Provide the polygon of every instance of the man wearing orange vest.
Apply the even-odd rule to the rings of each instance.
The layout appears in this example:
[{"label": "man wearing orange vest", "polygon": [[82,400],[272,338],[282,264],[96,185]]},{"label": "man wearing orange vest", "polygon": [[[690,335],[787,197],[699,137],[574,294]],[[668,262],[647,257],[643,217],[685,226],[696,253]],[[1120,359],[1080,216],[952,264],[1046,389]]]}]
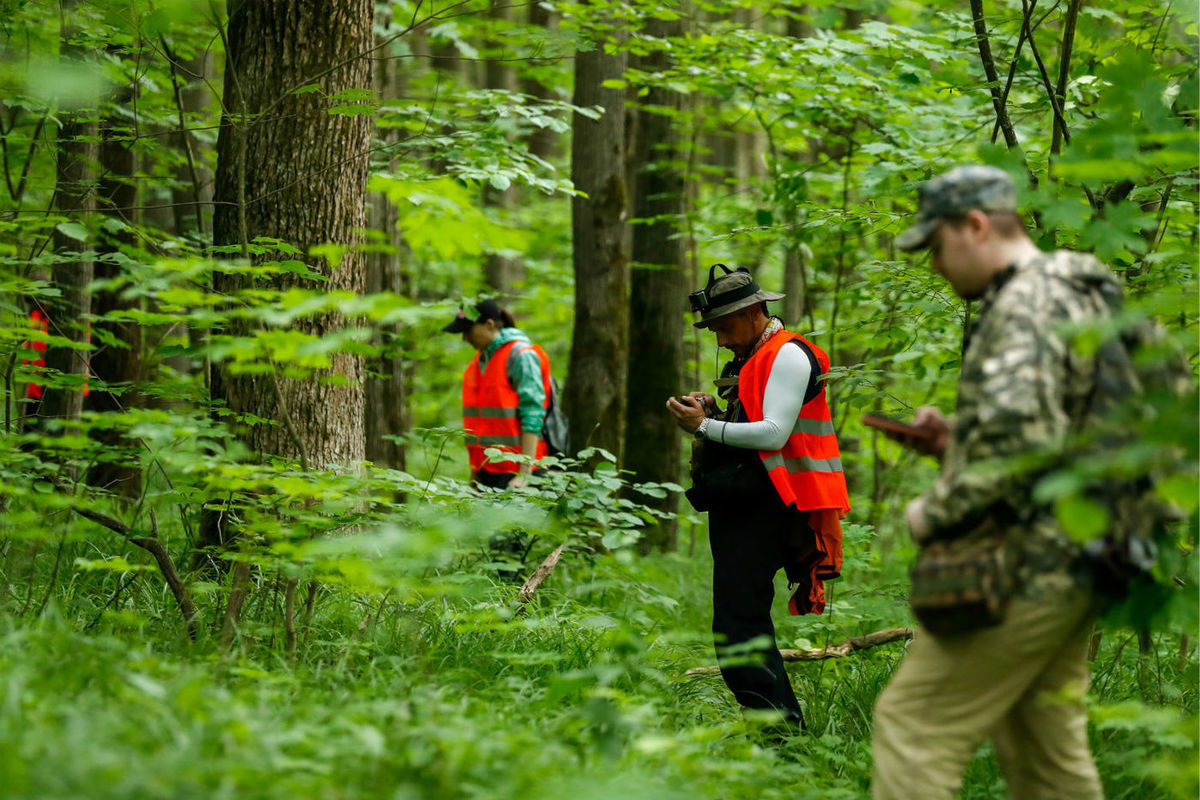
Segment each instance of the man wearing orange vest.
[{"label": "man wearing orange vest", "polygon": [[789,606],[792,614],[823,613],[825,602],[823,581],[839,577],[842,560],[841,517],[850,509],[840,455],[822,379],[830,367],[826,353],[800,335],[785,330],[779,318],[768,316],[766,302],[782,299],[784,295],[762,290],[745,268],[733,271],[721,263],[711,268],[706,288],[689,296],[694,310],[702,316],[694,326],[713,330],[718,346],[734,352],[717,383],[719,396],[729,404],[723,412],[716,397],[699,391],[666,401],[681,428],[698,440],[692,466],[694,487],[687,494],[694,507],[709,514],[710,540],[714,563],[714,629],[722,675],[737,701],[745,708],[778,712],[789,726],[804,729],[804,719],[776,645],[771,613],[774,574],[784,568],[794,591]]},{"label": "man wearing orange vest", "polygon": [[[550,363],[547,354],[516,327],[511,313],[489,298],[475,305],[477,319],[471,320],[463,310],[443,331],[459,334],[478,351],[463,374],[463,414],[472,483],[493,488],[520,487],[534,468],[534,463],[547,455],[547,445],[541,433],[551,396]],[[489,460],[485,451],[491,448],[528,457],[521,461],[505,459]]]}]

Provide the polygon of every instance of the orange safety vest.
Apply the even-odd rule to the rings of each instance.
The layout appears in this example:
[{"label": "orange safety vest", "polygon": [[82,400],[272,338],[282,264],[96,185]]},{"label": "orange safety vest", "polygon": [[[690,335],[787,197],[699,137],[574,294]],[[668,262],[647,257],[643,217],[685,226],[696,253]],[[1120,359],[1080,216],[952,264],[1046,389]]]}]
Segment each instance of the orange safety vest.
[{"label": "orange safety vest", "polygon": [[[780,451],[758,451],[772,483],[785,504],[798,510],[835,509],[844,514],[851,509],[836,436],[824,389],[817,396],[802,406],[791,435]],[[763,420],[763,398],[768,377],[780,349],[791,340],[798,340],[808,346],[816,358],[822,375],[829,371],[829,358],[823,351],[798,334],[781,330],[760,347],[743,366],[739,372],[738,395],[749,422],[757,422]]]},{"label": "orange safety vest", "polygon": [[[30,360],[22,360],[22,364],[45,368],[45,353],[47,349],[47,343],[43,340],[32,340],[25,343],[26,349],[33,351],[37,358]],[[29,317],[32,326],[44,333],[48,333],[49,323],[48,317],[39,309],[35,308],[30,312]],[[27,385],[26,398],[40,401],[43,395],[43,387],[39,384],[31,382]]]},{"label": "orange safety vest", "polygon": [[[508,361],[511,356],[531,348],[539,357],[545,394],[545,406],[549,407],[551,392],[549,356],[539,346],[513,341],[503,345],[489,358],[485,370],[479,368],[480,353],[476,353],[463,375],[463,416],[470,468],[496,473],[518,473],[519,463],[513,460],[487,461],[485,449],[494,447],[506,452],[520,453],[521,424],[518,410],[519,396],[508,380]],[[539,432],[539,437],[535,457],[539,460],[547,455],[547,447]]]}]

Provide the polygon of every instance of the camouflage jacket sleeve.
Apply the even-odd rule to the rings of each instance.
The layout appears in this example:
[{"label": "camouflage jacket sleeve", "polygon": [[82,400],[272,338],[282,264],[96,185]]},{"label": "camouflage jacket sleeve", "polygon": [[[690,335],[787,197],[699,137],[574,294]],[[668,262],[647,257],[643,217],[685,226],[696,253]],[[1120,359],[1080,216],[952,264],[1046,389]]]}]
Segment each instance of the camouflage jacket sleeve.
[{"label": "camouflage jacket sleeve", "polygon": [[972,529],[986,517],[1005,513],[1021,516],[1030,506],[1038,465],[1062,450],[1070,430],[1073,407],[1084,388],[1080,386],[1081,369],[1061,331],[1064,322],[1087,315],[1086,300],[1063,283],[1040,274],[1022,271],[985,295],[979,323],[963,359],[954,432],[936,482],[924,497],[924,508],[931,536],[952,538]]}]

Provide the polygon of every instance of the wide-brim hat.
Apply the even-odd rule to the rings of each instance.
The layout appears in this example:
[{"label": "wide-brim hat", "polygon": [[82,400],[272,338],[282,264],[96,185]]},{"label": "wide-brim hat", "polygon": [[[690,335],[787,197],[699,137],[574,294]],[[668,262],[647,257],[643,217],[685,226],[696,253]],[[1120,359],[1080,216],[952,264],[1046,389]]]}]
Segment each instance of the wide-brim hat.
[{"label": "wide-brim hat", "polygon": [[494,300],[486,299],[473,306],[478,315],[474,320],[467,315],[464,309],[459,310],[454,320],[443,328],[443,332],[461,334],[471,329],[474,324],[490,319],[501,320],[502,316],[500,305]]},{"label": "wide-brim hat", "polygon": [[[690,295],[693,305],[693,310],[701,313],[701,319],[693,324],[697,328],[707,328],[715,321],[741,310],[758,304],[765,301],[776,301],[784,298],[785,294],[763,290],[756,282],[748,271],[743,268],[731,272],[722,263],[710,268],[710,280],[705,289]],[[713,280],[714,271],[718,267],[725,269],[727,274]]]}]

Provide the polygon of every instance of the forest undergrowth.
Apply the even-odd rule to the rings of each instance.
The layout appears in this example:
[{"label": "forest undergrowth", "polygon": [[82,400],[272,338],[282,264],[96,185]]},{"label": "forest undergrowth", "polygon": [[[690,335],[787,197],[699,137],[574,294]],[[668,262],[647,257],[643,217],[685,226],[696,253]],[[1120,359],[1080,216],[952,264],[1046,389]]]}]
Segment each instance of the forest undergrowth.
[{"label": "forest undergrowth", "polygon": [[[0,794],[6,797],[407,798],[861,798],[869,792],[871,708],[903,653],[903,642],[788,667],[808,720],[807,734],[781,738],[760,720],[744,719],[718,676],[686,677],[687,670],[714,663],[709,625],[711,561],[699,517],[682,519],[681,553],[638,556],[631,547],[595,548],[573,537],[563,560],[526,606],[514,600],[521,583],[549,550],[547,508],[560,510],[565,493],[544,488],[524,496],[474,496],[449,479],[428,497],[432,515],[408,514],[345,533],[322,556],[308,555],[324,575],[293,657],[286,652],[279,573],[262,560],[236,641],[222,652],[214,618],[191,643],[170,594],[137,555],[107,559],[103,568],[87,560],[96,526],[77,518],[56,559],[29,560],[30,543],[9,538],[1,562],[12,599],[25,581],[41,616],[0,622]],[[1136,633],[1108,629],[1101,634],[1091,695],[1092,743],[1109,798],[1186,798],[1196,785],[1197,662],[1194,642],[1161,632],[1140,648]],[[878,629],[911,624],[905,600],[907,553],[879,554],[870,525],[848,525],[844,579],[834,582],[826,615],[789,618],[776,602],[779,646],[810,650]],[[991,748],[983,747],[967,773],[964,798],[1005,797]],[[74,563],[73,578],[52,584],[50,570]]]}]

